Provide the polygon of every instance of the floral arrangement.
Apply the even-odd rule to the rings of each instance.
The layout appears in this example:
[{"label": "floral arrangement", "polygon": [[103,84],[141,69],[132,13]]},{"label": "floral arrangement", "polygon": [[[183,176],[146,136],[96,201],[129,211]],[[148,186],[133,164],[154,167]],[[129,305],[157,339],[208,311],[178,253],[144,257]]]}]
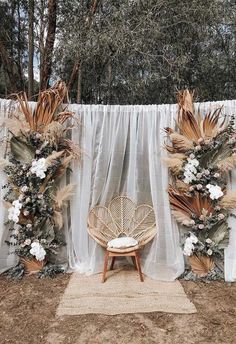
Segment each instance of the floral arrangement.
[{"label": "floral arrangement", "polygon": [[227,191],[227,180],[228,174],[236,165],[236,133],[234,129],[234,117],[221,116],[221,108],[205,115],[194,112],[193,97],[190,91],[186,90],[179,94],[178,104],[179,108],[176,123],[176,131],[171,128],[165,128],[171,143],[166,145],[169,156],[164,159],[172,174],[172,183],[169,187],[168,192],[173,215],[186,231],[183,246],[183,253],[189,257],[189,262],[194,272],[200,276],[206,276],[214,267],[216,259],[222,259],[224,251],[228,244],[230,228],[227,221],[230,214],[230,210],[236,207],[236,191]]},{"label": "floral arrangement", "polygon": [[19,109],[5,123],[9,132],[7,156],[0,161],[0,165],[7,177],[7,181],[3,188],[5,189],[4,204],[8,211],[8,219],[6,223],[11,234],[8,244],[15,246],[15,252],[23,262],[38,262],[40,268],[47,262],[53,261],[60,247],[65,244],[62,231],[63,223],[62,210],[73,193],[74,185],[69,184],[59,189],[61,176],[68,170],[72,159],[81,159],[81,151],[68,137],[71,127],[65,125],[67,121],[73,117],[73,113],[65,109],[62,104],[67,95],[67,89],[63,82],[59,81],[51,88],[39,94],[38,101],[34,109],[31,109],[25,94],[18,94]]}]

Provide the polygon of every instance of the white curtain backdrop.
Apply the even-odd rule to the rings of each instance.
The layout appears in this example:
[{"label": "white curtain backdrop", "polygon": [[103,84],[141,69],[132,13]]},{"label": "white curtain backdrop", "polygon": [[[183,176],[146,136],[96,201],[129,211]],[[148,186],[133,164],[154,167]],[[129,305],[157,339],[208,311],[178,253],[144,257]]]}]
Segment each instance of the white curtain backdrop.
[{"label": "white curtain backdrop", "polygon": [[[152,278],[171,281],[178,277],[184,270],[184,261],[182,251],[179,244],[179,232],[175,221],[171,216],[167,192],[168,182],[168,171],[160,159],[167,154],[163,148],[165,137],[163,128],[167,126],[174,127],[177,108],[176,105],[143,105],[128,106],[76,105],[69,106],[80,117],[81,125],[78,129],[73,129],[72,136],[74,142],[79,144],[84,149],[83,163],[81,168],[75,162],[70,181],[76,184],[75,194],[71,203],[70,214],[66,227],[67,251],[70,269],[89,274],[100,272],[103,266],[103,250],[87,234],[87,217],[90,208],[97,204],[106,204],[114,197],[118,195],[126,195],[138,203],[147,203],[154,206],[158,228],[158,234],[151,244],[147,245],[142,255],[142,264],[144,273]],[[225,280],[230,281],[236,281],[236,220],[231,217],[230,222],[232,229],[230,235],[230,244],[225,253]],[[224,102],[196,104],[205,112],[209,109],[224,105],[224,112],[230,115],[234,112],[236,101],[224,101]],[[0,211],[0,237],[4,230],[3,222],[4,216],[4,211]],[[232,185],[236,189],[236,173],[232,173]],[[1,108],[5,108],[9,101],[0,100]],[[5,116],[5,110],[0,115]],[[0,256],[3,249],[0,247]]]}]

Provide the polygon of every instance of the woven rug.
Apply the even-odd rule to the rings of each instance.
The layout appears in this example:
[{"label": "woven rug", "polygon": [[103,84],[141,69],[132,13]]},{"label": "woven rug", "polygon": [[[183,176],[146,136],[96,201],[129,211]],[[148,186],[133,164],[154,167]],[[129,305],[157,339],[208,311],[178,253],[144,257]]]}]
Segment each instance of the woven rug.
[{"label": "woven rug", "polygon": [[181,285],[178,281],[172,282],[162,282],[150,279],[146,275],[144,282],[140,282],[137,272],[133,270],[126,270],[118,269],[113,271],[109,271],[107,275],[107,279],[105,283],[101,283],[101,274],[89,276],[85,276],[77,273],[73,273],[63,296],[57,310],[57,316],[89,314],[102,314],[109,315],[133,313],[161,312],[187,314],[196,312],[196,308],[187,297]]}]

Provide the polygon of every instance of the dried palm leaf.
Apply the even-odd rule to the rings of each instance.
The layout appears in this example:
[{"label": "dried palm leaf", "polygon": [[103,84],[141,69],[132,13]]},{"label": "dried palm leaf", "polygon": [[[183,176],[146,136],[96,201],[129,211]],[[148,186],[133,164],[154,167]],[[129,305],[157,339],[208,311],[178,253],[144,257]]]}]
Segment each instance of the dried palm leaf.
[{"label": "dried palm leaf", "polygon": [[60,229],[63,227],[63,217],[61,212],[56,210],[54,210],[53,215],[53,220],[56,226]]},{"label": "dried palm leaf", "polygon": [[236,165],[236,154],[235,154],[231,155],[231,156],[224,159],[217,164],[217,167],[223,172],[227,172],[233,169]]},{"label": "dried palm leaf", "polygon": [[179,106],[177,124],[181,134],[191,141],[193,141],[197,143],[200,138],[207,139],[211,139],[215,137],[218,133],[224,129],[226,119],[226,115],[222,122],[220,116],[221,115],[222,107],[217,109],[214,111],[209,113],[205,116],[201,116],[200,111],[196,115],[194,112],[193,99],[193,95],[187,90],[185,90],[179,94],[178,104]]},{"label": "dried palm leaf", "polygon": [[25,132],[29,130],[30,129],[29,125],[26,121],[19,117],[14,116],[13,118],[7,118],[5,121],[6,128],[12,133],[15,135],[18,135],[20,131],[21,132]]},{"label": "dried palm leaf", "polygon": [[0,159],[0,170],[2,170],[7,166],[12,165],[12,163],[9,163],[11,162],[5,159],[1,158]]},{"label": "dried palm leaf", "polygon": [[58,190],[54,198],[56,204],[58,208],[61,208],[65,202],[69,200],[74,193],[75,185],[76,184],[70,184]]},{"label": "dried palm leaf", "polygon": [[178,222],[182,224],[186,222],[186,221],[190,221],[191,220],[190,216],[185,214],[181,211],[176,210],[172,210],[172,213],[173,215],[177,221]]},{"label": "dried palm leaf", "polygon": [[63,124],[65,120],[73,116],[73,112],[65,111],[58,113],[58,110],[64,99],[67,95],[67,89],[65,83],[61,81],[57,81],[54,86],[40,93],[39,94],[37,103],[33,113],[29,106],[28,100],[26,94],[27,93],[19,93],[17,96],[21,110],[24,115],[26,120],[29,124],[31,130],[36,131],[44,131],[45,127],[49,125],[53,121],[57,121]]},{"label": "dried palm leaf", "polygon": [[186,112],[194,113],[193,98],[193,93],[190,93],[188,89],[186,89],[181,92],[179,92],[178,97],[178,102],[179,108]]},{"label": "dried palm leaf", "polygon": [[201,216],[203,207],[209,213],[213,213],[214,210],[211,204],[211,200],[208,198],[203,196],[199,193],[194,194],[194,196],[189,196],[186,194],[178,190],[176,190],[171,186],[170,185],[168,190],[169,196],[169,198],[172,209],[173,210],[182,211],[185,215],[189,215],[190,217],[193,213],[194,214],[198,216]]},{"label": "dried palm leaf", "polygon": [[214,261],[209,257],[195,254],[189,257],[188,258],[190,264],[193,272],[200,277],[204,277],[207,276],[210,271],[212,271],[215,265]]},{"label": "dried palm leaf", "polygon": [[235,190],[233,191],[228,191],[223,197],[220,201],[219,205],[223,207],[223,208],[230,209],[236,208],[236,192]]}]

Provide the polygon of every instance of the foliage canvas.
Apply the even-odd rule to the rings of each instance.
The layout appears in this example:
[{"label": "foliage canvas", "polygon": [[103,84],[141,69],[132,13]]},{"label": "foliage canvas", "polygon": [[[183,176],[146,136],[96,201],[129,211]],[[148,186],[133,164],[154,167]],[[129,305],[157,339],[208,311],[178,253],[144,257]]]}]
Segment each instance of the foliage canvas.
[{"label": "foliage canvas", "polygon": [[193,271],[200,276],[205,276],[213,269],[215,257],[222,258],[224,251],[228,244],[229,234],[228,218],[230,214],[230,210],[236,206],[236,191],[227,191],[227,184],[228,173],[236,166],[236,134],[234,128],[234,117],[222,116],[220,108],[204,115],[194,110],[192,94],[187,89],[179,95],[178,103],[179,107],[176,123],[176,130],[169,128],[165,129],[171,143],[165,145],[170,156],[164,160],[171,172],[173,181],[168,190],[172,212],[177,221],[184,227],[186,234],[182,252],[188,257]]},{"label": "foliage canvas", "polygon": [[69,184],[62,188],[59,188],[60,179],[69,167],[71,160],[81,158],[81,151],[68,137],[68,131],[72,128],[66,125],[67,120],[73,119],[73,113],[63,108],[63,101],[66,97],[67,91],[65,84],[59,81],[51,88],[39,94],[38,101],[32,111],[25,94],[18,94],[19,109],[5,123],[9,130],[8,147],[6,158],[0,161],[0,165],[7,177],[7,183],[3,186],[5,190],[4,204],[8,211],[8,218],[7,225],[11,234],[8,244],[15,246],[15,253],[24,261],[29,260],[38,262],[41,267],[46,261],[50,263],[53,257],[64,243],[62,228],[63,224],[62,210],[73,193],[74,185]]}]

